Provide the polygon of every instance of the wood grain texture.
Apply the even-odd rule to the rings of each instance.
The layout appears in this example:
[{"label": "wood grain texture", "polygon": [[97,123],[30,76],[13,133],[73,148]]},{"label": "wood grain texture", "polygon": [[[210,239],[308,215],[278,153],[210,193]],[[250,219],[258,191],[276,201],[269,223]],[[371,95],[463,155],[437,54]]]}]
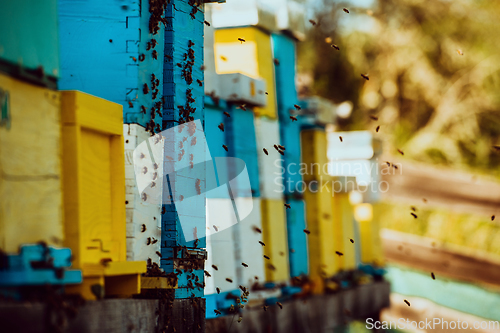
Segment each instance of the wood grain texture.
[{"label": "wood grain texture", "polygon": [[61,170],[60,148],[61,144],[60,109],[60,93],[22,82],[0,74],[0,88],[6,91],[10,97],[11,128],[0,127],[0,198],[0,248],[8,252],[17,252],[19,245],[26,243],[35,243],[42,240],[52,245],[60,245],[63,238],[62,210]]}]

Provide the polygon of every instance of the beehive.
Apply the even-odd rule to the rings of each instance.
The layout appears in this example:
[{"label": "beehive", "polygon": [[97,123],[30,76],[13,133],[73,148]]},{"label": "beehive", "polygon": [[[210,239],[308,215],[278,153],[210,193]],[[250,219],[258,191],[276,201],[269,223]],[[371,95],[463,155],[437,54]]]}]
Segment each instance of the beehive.
[{"label": "beehive", "polygon": [[384,265],[384,261],[380,236],[380,229],[378,221],[372,219],[372,208],[371,204],[363,203],[365,204],[360,204],[355,207],[355,215],[357,222],[358,220],[361,246],[361,262],[368,264],[374,264],[380,266]]},{"label": "beehive", "polygon": [[73,265],[83,270],[84,284],[69,289],[70,292],[78,292],[88,299],[95,298],[89,287],[94,284],[104,285],[106,294],[128,295],[140,292],[140,281],[139,274],[146,271],[146,261],[126,261],[125,165],[124,161],[123,122],[121,106],[84,93],[73,91],[62,91],[63,188],[64,204],[65,245],[72,249],[74,258]]},{"label": "beehive", "polygon": [[[273,60],[270,35],[255,27],[244,27],[242,28],[220,29],[215,31],[215,45],[214,49],[216,70],[218,74],[241,73],[256,79],[261,78],[266,82],[267,100],[266,106],[255,108],[256,114],[260,116],[266,116],[273,119],[277,118],[276,96],[275,91],[274,65]],[[241,43],[237,38],[244,38],[246,43]],[[265,94],[265,92],[258,92],[260,94]]]},{"label": "beehive", "polygon": [[288,251],[284,201],[282,199],[278,200],[274,199],[261,199],[262,228],[262,234],[263,240],[266,245],[264,248],[264,254],[270,258],[264,261],[265,269],[266,281],[273,282],[283,282],[289,280],[290,276],[288,260]]},{"label": "beehive", "polygon": [[290,273],[292,277],[304,275],[307,275],[309,270],[308,259],[308,253],[307,236],[304,231],[306,227],[306,216],[305,203],[303,200],[293,199],[288,199],[286,202],[290,205],[291,209],[286,209],[286,216],[288,240]]},{"label": "beehive", "polygon": [[0,198],[0,248],[5,252],[16,253],[21,244],[43,241],[51,245],[61,246],[64,238],[61,181],[61,153],[60,94],[54,91],[29,84],[0,74]]},{"label": "beehive", "polygon": [[327,144],[327,138],[324,130],[318,129],[310,129],[301,131],[301,145],[302,163],[304,163],[305,171],[302,171],[303,175],[304,182],[317,181],[325,182],[331,180],[331,178],[328,173]]}]

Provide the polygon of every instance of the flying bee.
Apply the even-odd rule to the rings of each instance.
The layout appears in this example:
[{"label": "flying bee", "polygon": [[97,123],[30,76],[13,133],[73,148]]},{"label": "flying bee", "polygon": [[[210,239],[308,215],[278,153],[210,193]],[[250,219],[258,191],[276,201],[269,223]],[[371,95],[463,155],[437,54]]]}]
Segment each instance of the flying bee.
[{"label": "flying bee", "polygon": [[333,44],[331,44],[331,47],[339,51],[340,49],[337,45]]},{"label": "flying bee", "polygon": [[334,252],[339,256],[343,256],[343,253],[339,251]]},{"label": "flying bee", "polygon": [[283,205],[287,208],[285,209],[291,209],[291,205],[286,203]]},{"label": "flying bee", "polygon": [[205,20],[204,23],[205,25],[210,26],[210,23],[209,22]]},{"label": "flying bee", "polygon": [[243,267],[247,267],[249,266],[245,263],[241,263]]},{"label": "flying bee", "polygon": [[267,268],[273,271],[277,270],[275,269],[277,268],[273,265],[269,263],[268,263],[267,267],[269,267]]},{"label": "flying bee", "polygon": [[222,123],[221,122],[218,126],[219,129],[223,132],[224,132],[224,124]]},{"label": "flying bee", "polygon": [[339,136],[340,143],[341,142],[343,142],[343,140],[342,136]]},{"label": "flying bee", "polygon": [[226,145],[222,145],[222,146],[226,151],[227,153],[228,151],[228,147]]},{"label": "flying bee", "polygon": [[283,305],[279,302],[276,302],[276,304],[281,308],[279,309],[283,309]]},{"label": "flying bee", "polygon": [[149,90],[149,88],[147,84],[144,84],[143,88],[143,92],[144,94],[148,94]]},{"label": "flying bee", "polygon": [[275,65],[278,66],[280,65],[280,61],[276,58],[273,59]]},{"label": "flying bee", "polygon": [[204,71],[206,67],[203,65],[201,67],[200,65],[200,70],[203,71]]},{"label": "flying bee", "polygon": [[495,215],[492,215],[491,217],[491,221],[494,221],[495,219]]},{"label": "flying bee", "polygon": [[279,153],[284,156],[284,152],[280,150],[278,150]]},{"label": "flying bee", "polygon": [[398,170],[396,169],[398,169],[397,165],[393,165],[395,164],[391,165],[395,168],[394,169]]},{"label": "flying bee", "polygon": [[145,60],[145,56],[146,55],[142,54],[140,55],[139,56],[139,61],[141,62]]},{"label": "flying bee", "polygon": [[370,115],[370,118],[373,120],[378,121],[378,117],[374,116],[375,115]]},{"label": "flying bee", "polygon": [[150,243],[153,244],[154,244],[158,242],[158,240],[153,238],[152,242]]},{"label": "flying bee", "polygon": [[217,271],[218,269],[219,268],[215,265],[211,265],[213,266],[211,267]]},{"label": "flying bee", "polygon": [[136,62],[138,60],[134,57],[131,57],[134,62]]},{"label": "flying bee", "polygon": [[277,146],[282,150],[286,150],[284,146],[280,145]]},{"label": "flying bee", "polygon": [[130,100],[129,102],[128,100],[129,108],[133,108],[133,104]]},{"label": "flying bee", "polygon": [[378,133],[380,128],[380,125],[376,127],[376,132]]},{"label": "flying bee", "polygon": [[409,306],[410,306],[410,302],[409,301],[405,299],[404,302]]},{"label": "flying bee", "polygon": [[114,41],[111,39],[109,39],[109,42],[112,43]]},{"label": "flying bee", "polygon": [[158,251],[156,251],[156,253],[161,259],[162,256],[160,252]]},{"label": "flying bee", "polygon": [[431,276],[433,280],[435,280],[435,276],[433,272],[431,272]]},{"label": "flying bee", "polygon": [[263,149],[264,153],[267,155],[268,155],[268,151],[264,148]]},{"label": "flying bee", "polygon": [[404,152],[402,150],[398,149],[397,150],[400,154],[404,156]]},{"label": "flying bee", "polygon": [[280,150],[276,144],[275,143],[274,147],[278,152]]},{"label": "flying bee", "polygon": [[214,308],[214,313],[215,311],[216,315],[221,315],[221,312],[219,310],[215,309]]},{"label": "flying bee", "polygon": [[198,83],[200,87],[204,84],[203,83],[201,80],[197,79],[197,83]]},{"label": "flying bee", "polygon": [[416,214],[412,212],[411,214],[416,220],[417,216]]},{"label": "flying bee", "polygon": [[243,44],[241,43],[246,42],[246,40],[242,38],[238,38],[238,41],[242,42],[240,43]]},{"label": "flying bee", "polygon": [[290,116],[290,119],[293,121],[291,122],[296,121],[297,121],[297,118],[293,116]]},{"label": "flying bee", "polygon": [[265,305],[261,307],[264,309],[262,310],[267,311],[268,306]]},{"label": "flying bee", "polygon": [[268,255],[263,255],[264,258],[268,260],[270,260],[270,257],[266,256]]},{"label": "flying bee", "polygon": [[368,74],[361,74],[361,75],[364,79],[369,80],[369,78]]},{"label": "flying bee", "polygon": [[146,230],[146,226],[147,225],[143,224],[141,226],[141,232],[145,232]]},{"label": "flying bee", "polygon": [[316,26],[317,22],[311,19],[308,21],[314,26]]},{"label": "flying bee", "polygon": [[242,109],[244,111],[248,110],[246,108],[246,104],[242,104],[240,105],[236,108]]},{"label": "flying bee", "polygon": [[416,207],[412,206],[410,208],[412,211],[416,212]]},{"label": "flying bee", "polygon": [[217,226],[213,225],[214,230],[217,232],[218,232],[218,230]]},{"label": "flying bee", "polygon": [[311,232],[307,229],[302,230],[307,234],[309,235]]},{"label": "flying bee", "polygon": [[295,109],[297,110],[301,110],[301,107],[299,105],[295,104],[294,105]]},{"label": "flying bee", "polygon": [[229,278],[226,278],[227,283],[228,282],[233,283],[233,280]]},{"label": "flying bee", "polygon": [[216,287],[216,290],[217,294],[220,294],[220,288]]},{"label": "flying bee", "polygon": [[427,199],[426,198],[422,198],[422,201],[425,203],[427,203]]},{"label": "flying bee", "polygon": [[350,242],[353,243],[354,243],[354,241],[351,237]]},{"label": "flying bee", "polygon": [[265,243],[261,241],[258,242],[263,246],[265,246]]},{"label": "flying bee", "polygon": [[268,95],[268,92],[266,90],[265,94]]},{"label": "flying bee", "polygon": [[457,51],[458,55],[459,55],[463,56],[464,54],[462,50],[460,49],[455,50]]},{"label": "flying bee", "polygon": [[256,226],[253,226],[253,230],[258,233],[262,233],[262,230]]},{"label": "flying bee", "polygon": [[221,55],[220,58],[221,60],[226,61],[227,61],[227,58]]},{"label": "flying bee", "polygon": [[347,8],[343,8],[343,10],[345,13],[349,13],[349,10]]},{"label": "flying bee", "polygon": [[243,318],[241,317],[239,317],[238,322],[238,323],[242,323],[241,322]]},{"label": "flying bee", "polygon": [[223,112],[224,115],[228,117],[230,117],[230,114],[227,112]]}]

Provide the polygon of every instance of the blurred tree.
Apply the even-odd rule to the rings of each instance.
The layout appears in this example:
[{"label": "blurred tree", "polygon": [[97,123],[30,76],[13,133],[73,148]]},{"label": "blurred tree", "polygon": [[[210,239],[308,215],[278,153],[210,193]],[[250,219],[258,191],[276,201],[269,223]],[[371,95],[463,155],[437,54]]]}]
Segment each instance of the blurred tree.
[{"label": "blurred tree", "polygon": [[[324,0],[314,19],[319,23],[309,30],[307,41],[299,45],[299,73],[310,75],[313,83],[308,91],[338,103],[349,99],[354,105],[354,112],[348,121],[340,124],[340,129],[373,129],[381,124],[380,135],[388,152],[393,153],[398,148],[405,150],[405,156],[416,160],[487,172],[500,176],[500,169],[496,170],[500,160],[500,153],[491,147],[500,144],[500,32],[500,0],[377,0],[373,9],[349,8],[350,14],[343,13],[342,9],[346,4]],[[378,114],[379,121],[375,122],[369,118],[368,114]],[[362,79],[361,73],[369,73],[369,81]],[[338,45],[340,52],[331,47],[332,43]]]}]

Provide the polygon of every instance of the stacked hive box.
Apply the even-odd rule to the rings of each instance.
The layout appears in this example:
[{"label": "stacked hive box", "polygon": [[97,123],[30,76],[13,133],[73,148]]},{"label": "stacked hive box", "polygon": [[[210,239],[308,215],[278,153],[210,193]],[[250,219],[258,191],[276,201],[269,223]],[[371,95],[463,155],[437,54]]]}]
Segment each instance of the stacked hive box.
[{"label": "stacked hive box", "polygon": [[301,131],[302,149],[302,160],[307,169],[307,173],[303,175],[306,188],[304,196],[306,206],[307,226],[310,232],[308,240],[309,254],[309,272],[311,279],[314,283],[314,293],[322,293],[324,289],[323,281],[325,277],[330,277],[338,271],[340,265],[338,257],[335,253],[338,249],[339,244],[337,243],[334,235],[339,232],[335,228],[332,219],[332,211],[331,202],[332,190],[329,176],[326,169],[327,161],[326,152],[327,142],[325,132],[321,129],[310,129]]},{"label": "stacked hive box", "polygon": [[[308,274],[308,260],[306,235],[303,230],[305,229],[305,206],[300,186],[303,178],[299,172],[301,160],[300,139],[300,124],[301,118],[294,105],[298,104],[297,94],[295,84],[295,47],[296,41],[287,34],[273,34],[272,38],[273,44],[274,58],[278,59],[279,65],[275,65],[278,113],[280,124],[280,139],[286,149],[281,170],[279,177],[283,177],[284,191],[287,203],[292,207],[286,210],[290,269],[290,273],[292,277]],[[289,116],[296,116],[299,120],[293,121]]]},{"label": "stacked hive box", "polygon": [[[279,131],[276,108],[275,86],[270,35],[256,27],[243,27],[245,28],[218,29],[215,33],[215,53],[216,69],[219,74],[232,73],[241,73],[255,79],[263,79],[265,83],[265,91],[257,91],[258,96],[264,94],[267,99],[266,106],[254,107],[253,112],[258,117],[254,118],[255,127],[256,149],[259,166],[259,185],[262,231],[262,235],[265,245],[263,253],[271,259],[265,262],[265,268],[266,280],[274,282],[286,281],[289,279],[288,254],[283,194],[278,173],[280,169],[281,156],[272,146],[280,144]],[[235,141],[249,140],[241,135],[247,133],[238,130],[245,123],[233,120],[235,137]],[[269,155],[264,155],[263,148],[267,149]],[[244,43],[239,42],[238,38],[245,39]],[[249,248],[244,250],[249,253]]]},{"label": "stacked hive box", "polygon": [[75,266],[83,270],[84,283],[67,289],[71,292],[77,292],[87,299],[93,299],[97,296],[91,287],[96,284],[101,285],[106,295],[128,295],[140,293],[140,273],[146,272],[146,263],[142,261],[126,261],[125,188],[125,178],[122,110],[120,105],[79,92],[66,91],[62,93],[63,190],[65,207],[65,244],[73,249]]},{"label": "stacked hive box", "polygon": [[[10,2],[3,3],[0,20],[0,98],[0,248],[6,255],[0,275],[0,293],[16,297],[22,296],[18,287],[51,284],[81,283],[81,271],[67,269],[71,266],[71,251],[67,249],[56,249],[64,243],[64,222],[62,202],[62,187],[60,94],[55,90],[59,76],[59,62],[56,0],[34,1],[24,0],[16,3]],[[26,245],[35,243],[39,245]]]}]

